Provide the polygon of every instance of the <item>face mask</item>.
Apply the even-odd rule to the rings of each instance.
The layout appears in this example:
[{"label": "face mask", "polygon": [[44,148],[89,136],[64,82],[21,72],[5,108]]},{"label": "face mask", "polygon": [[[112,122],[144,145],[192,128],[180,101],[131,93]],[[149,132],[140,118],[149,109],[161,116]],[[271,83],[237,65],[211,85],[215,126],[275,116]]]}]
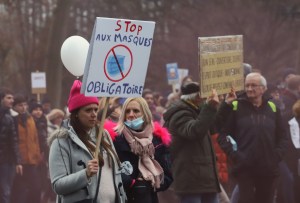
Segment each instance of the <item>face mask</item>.
[{"label": "face mask", "polygon": [[136,119],[131,121],[125,121],[124,124],[128,127],[134,130],[138,130],[141,129],[142,125],[144,122],[143,118],[141,117],[140,117]]}]

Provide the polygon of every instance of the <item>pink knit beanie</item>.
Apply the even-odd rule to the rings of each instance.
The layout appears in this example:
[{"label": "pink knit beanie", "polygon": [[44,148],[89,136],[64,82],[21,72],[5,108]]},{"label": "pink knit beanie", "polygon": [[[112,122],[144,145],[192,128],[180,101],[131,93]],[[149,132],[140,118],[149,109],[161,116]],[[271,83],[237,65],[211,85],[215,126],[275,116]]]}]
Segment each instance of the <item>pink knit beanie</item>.
[{"label": "pink knit beanie", "polygon": [[81,81],[77,80],[75,80],[72,86],[69,97],[68,102],[68,106],[69,112],[72,112],[74,110],[87,105],[92,104],[97,104],[98,106],[98,98],[96,97],[87,97],[83,94],[80,93],[81,85],[82,85]]}]

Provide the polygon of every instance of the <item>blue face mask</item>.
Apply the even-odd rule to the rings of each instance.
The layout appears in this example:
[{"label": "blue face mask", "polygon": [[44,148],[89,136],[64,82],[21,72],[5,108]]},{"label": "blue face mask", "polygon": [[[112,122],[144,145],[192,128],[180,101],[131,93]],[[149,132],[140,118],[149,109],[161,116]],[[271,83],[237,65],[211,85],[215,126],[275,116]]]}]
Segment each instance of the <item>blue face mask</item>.
[{"label": "blue face mask", "polygon": [[144,122],[143,118],[141,117],[138,118],[131,121],[125,121],[124,124],[128,127],[134,130],[140,130]]}]

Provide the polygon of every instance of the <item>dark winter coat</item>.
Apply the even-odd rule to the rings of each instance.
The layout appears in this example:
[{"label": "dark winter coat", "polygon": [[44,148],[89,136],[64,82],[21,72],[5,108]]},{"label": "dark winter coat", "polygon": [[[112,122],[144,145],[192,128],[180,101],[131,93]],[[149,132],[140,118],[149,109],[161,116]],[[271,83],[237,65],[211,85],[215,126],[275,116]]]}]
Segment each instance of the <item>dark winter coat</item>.
[{"label": "dark winter coat", "polygon": [[[263,101],[261,107],[255,107],[248,99],[246,95],[243,95],[238,101],[236,111],[232,108],[225,125],[219,136],[218,140],[221,147],[233,162],[232,172],[235,174],[239,172],[245,172],[253,175],[272,176],[279,174],[278,164],[282,159],[287,146],[287,138],[283,122],[281,118],[280,109],[278,108],[272,109],[272,106],[268,103],[269,99],[263,96]],[[234,151],[231,144],[225,137],[229,135],[237,142],[237,151]]]},{"label": "dark winter coat", "polygon": [[19,164],[20,162],[20,158],[18,142],[18,137],[15,126],[13,118],[10,114],[8,109],[1,107],[0,108],[0,164],[3,163],[12,163]]},{"label": "dark winter coat", "polygon": [[[167,130],[163,128],[156,122],[152,141],[155,148],[155,152],[154,157],[156,161],[160,164],[163,169],[164,173],[164,180],[159,189],[155,191],[152,187],[150,182],[142,181],[142,182],[137,180],[140,174],[138,167],[138,163],[139,157],[133,153],[131,151],[130,147],[123,134],[117,136],[113,138],[116,151],[118,155],[121,162],[128,161],[130,162],[133,168],[133,173],[130,175],[126,175],[122,173],[122,179],[125,189],[129,203],[138,201],[133,199],[138,197],[134,196],[141,191],[142,194],[142,188],[146,190],[146,193],[143,193],[142,202],[148,202],[149,199],[153,203],[158,203],[157,192],[166,190],[171,184],[173,180],[170,170],[170,160],[168,146],[170,142],[171,137]],[[149,196],[149,198],[146,197]]]},{"label": "dark winter coat", "polygon": [[43,114],[42,117],[38,119],[36,118],[34,118],[38,134],[39,139],[39,143],[41,152],[45,153],[45,157],[48,157],[48,152],[49,150],[47,145],[47,141],[46,141],[48,136],[47,129],[47,120],[45,116]]},{"label": "dark winter coat", "polygon": [[169,130],[172,136],[171,150],[172,170],[174,178],[174,188],[176,193],[184,195],[189,194],[215,193],[220,191],[216,162],[216,158],[209,131],[214,127],[216,118],[217,110],[206,104],[200,109],[197,109],[188,103],[182,100],[179,100],[170,106],[164,114],[165,125]]}]

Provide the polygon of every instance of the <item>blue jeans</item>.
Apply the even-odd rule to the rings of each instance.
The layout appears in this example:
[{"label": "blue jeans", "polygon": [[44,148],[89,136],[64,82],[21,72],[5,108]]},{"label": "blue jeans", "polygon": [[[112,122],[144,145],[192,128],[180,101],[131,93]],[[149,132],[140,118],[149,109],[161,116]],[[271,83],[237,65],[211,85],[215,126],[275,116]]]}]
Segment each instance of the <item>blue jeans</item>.
[{"label": "blue jeans", "polygon": [[15,173],[15,164],[7,163],[2,163],[4,164],[0,164],[0,202],[3,203],[9,203],[10,201],[11,191],[14,177]]},{"label": "blue jeans", "polygon": [[217,193],[202,193],[204,194],[194,195],[184,195],[180,196],[180,203],[219,203],[217,195]]}]

